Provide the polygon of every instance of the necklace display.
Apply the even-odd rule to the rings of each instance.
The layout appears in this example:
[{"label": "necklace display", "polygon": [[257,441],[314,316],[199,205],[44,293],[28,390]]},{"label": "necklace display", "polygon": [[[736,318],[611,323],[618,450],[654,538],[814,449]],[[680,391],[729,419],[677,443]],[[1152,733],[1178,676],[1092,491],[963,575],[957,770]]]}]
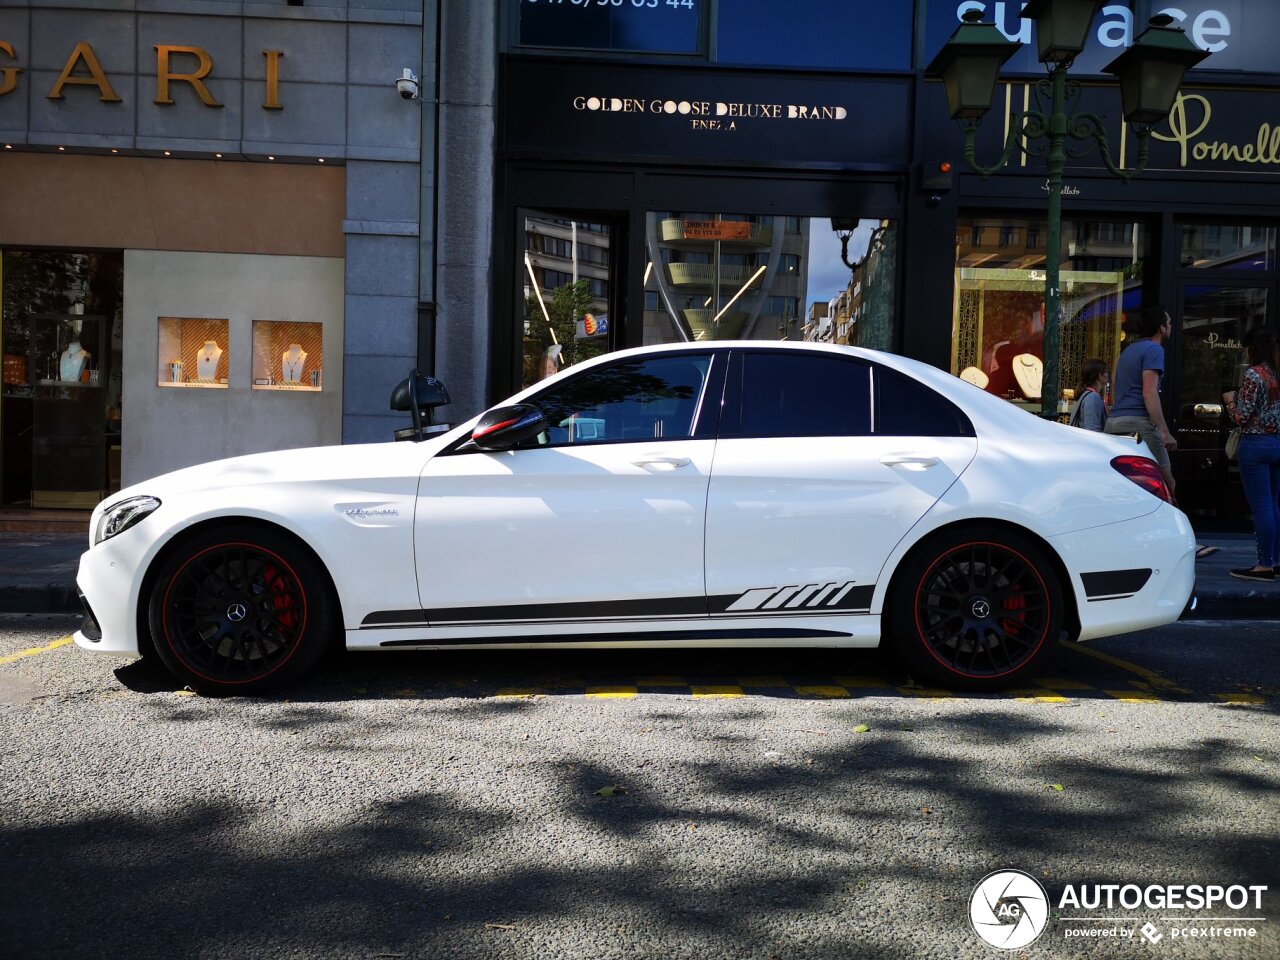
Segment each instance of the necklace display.
[{"label": "necklace display", "polygon": [[63,381],[76,382],[80,381],[82,374],[85,369],[90,356],[82,347],[78,341],[74,341],[69,344],[59,358],[59,379]]}]

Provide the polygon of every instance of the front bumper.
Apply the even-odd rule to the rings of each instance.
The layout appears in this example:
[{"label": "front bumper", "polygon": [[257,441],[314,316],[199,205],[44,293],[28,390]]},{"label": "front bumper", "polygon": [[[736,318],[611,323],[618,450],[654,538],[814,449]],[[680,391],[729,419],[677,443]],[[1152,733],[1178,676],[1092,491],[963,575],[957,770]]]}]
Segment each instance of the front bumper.
[{"label": "front bumper", "polygon": [[143,573],[161,546],[159,530],[146,519],[118,535],[91,548],[81,556],[76,582],[87,617],[74,636],[75,643],[83,649],[119,655],[139,656],[138,623]]}]

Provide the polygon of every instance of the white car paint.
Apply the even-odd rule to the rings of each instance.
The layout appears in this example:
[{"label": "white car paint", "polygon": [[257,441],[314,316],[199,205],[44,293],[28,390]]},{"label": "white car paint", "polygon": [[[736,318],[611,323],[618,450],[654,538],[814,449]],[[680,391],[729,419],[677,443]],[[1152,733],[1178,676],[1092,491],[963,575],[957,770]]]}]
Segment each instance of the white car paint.
[{"label": "white car paint", "polygon": [[[431,441],[282,451],[216,462],[158,477],[117,493],[93,512],[94,531],[105,508],[133,495],[154,495],[163,505],[135,526],[85,552],[77,579],[102,628],[100,641],[75,634],[83,649],[136,655],[144,575],[165,545],[197,524],[247,517],[276,524],[309,543],[333,578],[350,648],[500,646],[665,645],[876,645],[893,571],[920,539],[957,521],[994,519],[1019,526],[1051,546],[1061,561],[1086,639],[1176,620],[1192,590],[1194,541],[1185,516],[1110,468],[1111,457],[1144,452],[1133,442],[1045,422],[938,369],[890,354],[829,345],[769,343],[767,348],[835,352],[900,371],[954,400],[973,422],[975,438],[896,437],[706,440],[533,449],[436,457],[470,432],[474,419]],[[625,615],[541,622],[498,616],[485,620],[404,623],[397,612],[549,601],[600,602],[743,593],[794,585],[798,589],[770,612],[743,606],[723,612],[739,635],[690,641],[665,637],[709,622],[706,614]],[[1150,567],[1151,578],[1131,597],[1091,600],[1080,579],[1085,572]],[[822,590],[846,582],[874,586],[866,610],[822,609]],[[514,396],[517,403],[588,369],[649,352],[643,349],[608,354],[573,367]],[[721,342],[667,347],[662,350],[760,349],[763,344]]]}]

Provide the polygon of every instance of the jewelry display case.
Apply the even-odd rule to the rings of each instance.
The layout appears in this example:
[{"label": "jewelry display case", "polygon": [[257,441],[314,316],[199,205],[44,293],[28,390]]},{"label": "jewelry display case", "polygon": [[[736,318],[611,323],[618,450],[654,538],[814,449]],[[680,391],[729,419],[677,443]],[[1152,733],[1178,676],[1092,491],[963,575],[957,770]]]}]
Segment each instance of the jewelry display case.
[{"label": "jewelry display case", "polygon": [[253,324],[253,374],[252,385],[255,390],[285,390],[315,392],[322,390],[323,352],[323,324],[318,322],[256,320]]},{"label": "jewelry display case", "polygon": [[229,356],[228,319],[160,317],[158,321],[158,344],[157,385],[161,387],[226,389],[228,385]]},{"label": "jewelry display case", "polygon": [[101,378],[106,328],[103,316],[70,313],[32,316],[30,347],[25,374],[31,378],[32,429],[31,464],[31,506],[38,508],[92,508],[104,495],[102,484],[105,468],[103,382]]}]

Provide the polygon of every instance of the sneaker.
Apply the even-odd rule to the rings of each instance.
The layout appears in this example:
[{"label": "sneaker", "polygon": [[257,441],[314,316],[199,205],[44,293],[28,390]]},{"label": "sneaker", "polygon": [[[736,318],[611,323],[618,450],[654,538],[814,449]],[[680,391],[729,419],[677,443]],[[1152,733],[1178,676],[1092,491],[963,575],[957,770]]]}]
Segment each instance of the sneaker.
[{"label": "sneaker", "polygon": [[1266,569],[1240,568],[1230,570],[1230,575],[1237,579],[1262,582],[1275,582],[1275,574],[1274,569]]}]

